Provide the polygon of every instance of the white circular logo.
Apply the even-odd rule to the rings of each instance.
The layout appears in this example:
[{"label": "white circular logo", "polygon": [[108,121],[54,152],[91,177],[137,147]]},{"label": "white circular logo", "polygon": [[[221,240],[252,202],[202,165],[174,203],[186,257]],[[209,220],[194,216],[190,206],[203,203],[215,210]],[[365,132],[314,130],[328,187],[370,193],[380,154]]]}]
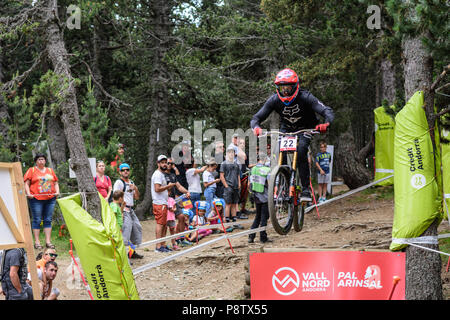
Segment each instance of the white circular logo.
[{"label": "white circular logo", "polygon": [[416,174],[412,176],[411,181],[411,186],[416,189],[420,189],[426,185],[426,179],[424,175],[420,174]]},{"label": "white circular logo", "polygon": [[296,271],[291,268],[287,267],[282,267],[276,271],[272,278],[272,283],[274,290],[280,294],[285,296],[293,294],[298,288],[300,284],[300,280],[298,275]]},{"label": "white circular logo", "polygon": [[450,131],[445,129],[442,129],[442,136],[446,138],[448,136],[449,136]]}]

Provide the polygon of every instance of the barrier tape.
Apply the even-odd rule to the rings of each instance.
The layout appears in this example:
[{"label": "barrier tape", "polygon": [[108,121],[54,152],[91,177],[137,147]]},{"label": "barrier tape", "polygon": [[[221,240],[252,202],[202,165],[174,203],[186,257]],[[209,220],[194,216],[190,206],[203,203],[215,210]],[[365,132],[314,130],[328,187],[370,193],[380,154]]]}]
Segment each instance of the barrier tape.
[{"label": "barrier tape", "polygon": [[133,270],[133,275],[136,275],[150,269],[154,268],[171,261],[179,257],[187,254],[201,249],[209,245],[228,238],[235,238],[250,234],[255,233],[266,230],[268,227],[260,227],[253,229],[248,230],[235,234],[227,234],[211,240],[207,242],[199,244],[195,246],[176,253],[157,261],[141,266]]},{"label": "barrier tape", "polygon": [[[142,248],[158,243],[173,239],[183,235],[192,233],[200,229],[222,229],[221,225],[219,224],[214,224],[210,225],[205,225],[199,226],[196,228],[185,231],[175,234],[167,236],[163,238],[160,238],[141,243],[141,244],[137,245],[136,248]],[[253,222],[253,221],[249,219],[248,221],[242,221],[244,222],[239,221],[226,223],[222,224],[226,227],[232,226],[238,224],[249,224]]]},{"label": "barrier tape", "polygon": [[408,244],[412,243],[419,244],[429,244],[434,245],[438,244],[438,237],[436,236],[421,236],[423,237],[409,238],[392,238],[392,242],[394,243],[401,244]]},{"label": "barrier tape", "polygon": [[330,202],[336,201],[351,195],[358,192],[362,191],[370,187],[390,178],[394,176],[395,175],[390,175],[388,176],[358,188],[350,191],[341,195],[325,201],[325,202],[320,203],[306,208],[304,213],[307,213],[316,207],[318,207],[322,205],[332,203]]}]

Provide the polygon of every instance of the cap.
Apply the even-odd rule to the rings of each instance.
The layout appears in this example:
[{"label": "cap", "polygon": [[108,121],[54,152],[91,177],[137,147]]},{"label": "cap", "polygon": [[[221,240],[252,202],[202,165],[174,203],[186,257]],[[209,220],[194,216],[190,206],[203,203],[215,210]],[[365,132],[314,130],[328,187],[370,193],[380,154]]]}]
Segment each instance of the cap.
[{"label": "cap", "polygon": [[164,155],[159,155],[157,159],[157,162],[159,162],[163,160],[167,160],[168,158]]},{"label": "cap", "polygon": [[130,168],[130,167],[127,163],[123,163],[119,166],[119,170],[121,170],[125,168],[131,169]]}]

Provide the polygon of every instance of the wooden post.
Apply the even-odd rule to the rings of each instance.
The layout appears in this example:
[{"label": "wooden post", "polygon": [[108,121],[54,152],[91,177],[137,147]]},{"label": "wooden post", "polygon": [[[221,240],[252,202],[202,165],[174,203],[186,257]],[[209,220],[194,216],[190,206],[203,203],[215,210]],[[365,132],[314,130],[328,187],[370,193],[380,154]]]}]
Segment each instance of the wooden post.
[{"label": "wooden post", "polygon": [[32,286],[34,300],[41,300],[35,255],[31,230],[31,226],[29,217],[27,200],[25,195],[25,191],[21,166],[20,162],[14,163],[0,163],[0,169],[6,169],[9,171],[10,181],[2,181],[6,186],[11,185],[13,200],[15,210],[15,214],[13,218],[14,213],[9,211],[5,203],[6,199],[5,196],[0,196],[0,212],[6,222],[8,228],[14,236],[15,242],[8,243],[0,242],[0,249],[25,248],[27,255],[28,264],[30,271]]}]

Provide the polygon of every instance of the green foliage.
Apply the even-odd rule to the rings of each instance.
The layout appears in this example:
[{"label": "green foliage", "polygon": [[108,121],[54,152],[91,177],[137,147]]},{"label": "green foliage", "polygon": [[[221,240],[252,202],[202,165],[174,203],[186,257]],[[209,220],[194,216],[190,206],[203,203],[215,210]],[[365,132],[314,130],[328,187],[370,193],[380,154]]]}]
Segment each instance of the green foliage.
[{"label": "green foliage", "polygon": [[89,157],[94,157],[98,160],[103,160],[106,164],[117,149],[118,139],[116,135],[114,135],[108,139],[106,139],[108,130],[109,118],[107,110],[97,103],[94,93],[94,89],[90,78],[89,77],[86,85],[87,89],[81,108],[80,117],[82,128],[82,132],[88,156]]}]

